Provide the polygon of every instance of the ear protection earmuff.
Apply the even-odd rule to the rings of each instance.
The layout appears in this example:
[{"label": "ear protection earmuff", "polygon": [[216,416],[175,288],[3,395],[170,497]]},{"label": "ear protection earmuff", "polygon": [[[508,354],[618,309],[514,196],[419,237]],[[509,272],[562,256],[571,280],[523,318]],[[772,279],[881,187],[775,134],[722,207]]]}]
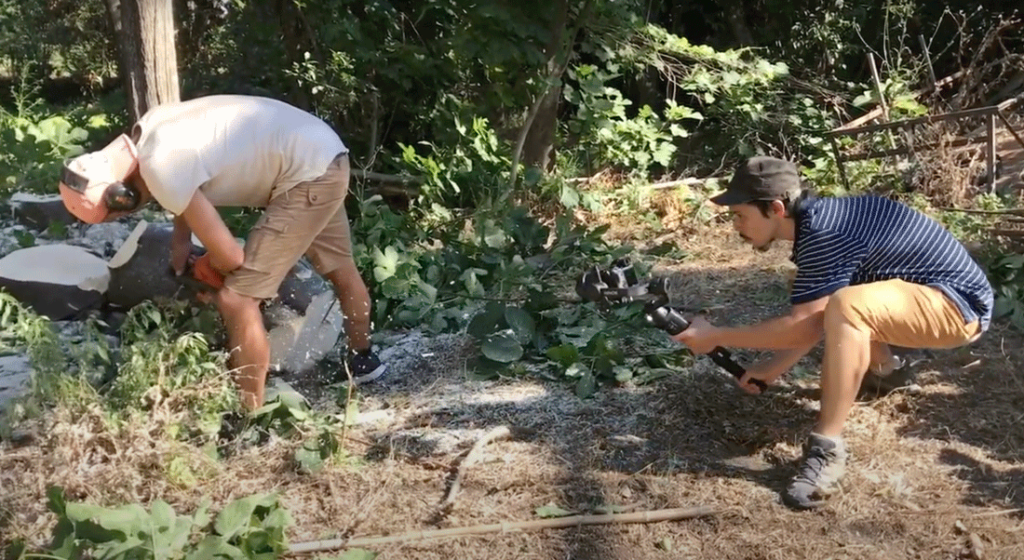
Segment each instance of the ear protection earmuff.
[{"label": "ear protection earmuff", "polygon": [[[140,205],[142,198],[138,190],[134,187],[121,181],[117,181],[109,184],[106,188],[102,197],[103,203],[109,211],[119,212],[136,210]],[[73,190],[84,194],[90,180],[85,177],[65,166],[62,173],[62,182]]]}]

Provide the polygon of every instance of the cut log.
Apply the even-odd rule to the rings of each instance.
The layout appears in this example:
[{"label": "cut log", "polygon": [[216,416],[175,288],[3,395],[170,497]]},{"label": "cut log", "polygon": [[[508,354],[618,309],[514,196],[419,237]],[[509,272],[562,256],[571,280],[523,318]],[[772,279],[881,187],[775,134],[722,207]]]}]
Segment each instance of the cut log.
[{"label": "cut log", "polygon": [[172,231],[170,224],[164,225],[150,224],[142,219],[107,264],[110,270],[110,284],[107,294],[107,300],[112,306],[127,309],[134,307],[148,300],[169,299],[195,299],[196,291],[189,286],[178,281],[171,272],[170,257],[170,242]]},{"label": "cut log", "polygon": [[[195,298],[195,290],[177,280],[171,272],[170,257],[170,243],[173,227],[169,224],[151,224],[141,221],[110,260],[111,282],[107,300],[116,307],[131,308],[149,299],[160,298]],[[311,268],[300,263],[293,267],[280,286],[276,301],[302,314],[317,295],[325,291],[331,291],[331,286]],[[200,254],[202,250],[196,249],[196,254]]]},{"label": "cut log", "polygon": [[[343,320],[337,299],[331,285],[309,266],[300,261],[291,270],[282,282],[276,297],[263,303],[261,310],[271,346],[271,367],[278,370],[299,373],[306,371],[329,352],[337,342],[343,329]],[[107,299],[113,307],[130,308],[147,300],[160,298],[195,300],[196,292],[191,283],[181,283],[170,272],[170,241],[173,228],[168,224],[149,224],[143,221],[136,228],[109,262],[110,272],[110,286],[107,292]]]},{"label": "cut log", "polygon": [[100,308],[103,304],[110,281],[110,273],[104,260],[80,247],[62,244],[53,244],[31,247],[15,251],[0,259],[0,288],[6,291],[32,310],[53,320],[66,320],[80,318],[87,311]]},{"label": "cut log", "polygon": [[65,226],[72,225],[78,221],[66,208],[60,196],[56,195],[45,196],[26,193],[15,193],[10,199],[9,203],[13,215],[17,222],[27,227],[38,231],[45,230],[50,227],[51,223],[55,223]]}]

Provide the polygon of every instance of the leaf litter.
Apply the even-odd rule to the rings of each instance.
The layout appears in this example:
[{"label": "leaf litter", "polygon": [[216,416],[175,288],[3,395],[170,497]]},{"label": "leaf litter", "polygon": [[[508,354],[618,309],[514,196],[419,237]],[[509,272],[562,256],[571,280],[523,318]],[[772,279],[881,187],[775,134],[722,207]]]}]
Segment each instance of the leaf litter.
[{"label": "leaf litter", "polygon": [[[780,505],[777,495],[792,475],[802,440],[815,421],[819,348],[800,365],[812,374],[789,380],[763,397],[745,395],[707,359],[697,359],[692,367],[642,386],[603,387],[588,399],[579,399],[571,386],[530,376],[477,380],[470,373],[473,340],[464,334],[430,337],[420,333],[397,333],[381,347],[390,371],[376,383],[355,389],[357,416],[341,443],[342,457],[312,474],[297,471],[293,455],[303,442],[274,437],[215,461],[206,452],[161,435],[174,416],[172,407],[112,432],[99,410],[60,410],[39,423],[26,444],[4,440],[0,461],[0,527],[5,542],[18,536],[43,545],[55,521],[44,505],[47,485],[62,484],[71,499],[106,505],[163,500],[180,512],[192,511],[208,498],[214,511],[245,495],[277,491],[295,522],[287,532],[291,542],[536,519],[551,515],[714,505],[724,510],[716,516],[679,522],[571,528],[391,544],[376,550],[382,558],[720,558],[724,559],[897,558],[946,559],[970,554],[982,543],[986,559],[1024,558],[1024,432],[1020,428],[1024,381],[1019,372],[1024,346],[1021,334],[996,324],[987,336],[970,348],[938,353],[921,365],[921,391],[861,399],[851,414],[846,435],[852,458],[842,493],[817,512],[793,512]],[[678,240],[685,251],[700,257],[672,267],[673,300],[708,311],[711,321],[727,323],[762,319],[785,309],[784,249],[754,255],[722,227],[706,234]],[[501,424],[510,427],[511,437],[488,444],[466,474],[449,514],[439,521],[432,516],[445,496],[450,473],[481,435]],[[319,410],[344,412],[346,404],[323,378],[286,379]],[[746,363],[757,356],[739,351],[738,358]]]}]

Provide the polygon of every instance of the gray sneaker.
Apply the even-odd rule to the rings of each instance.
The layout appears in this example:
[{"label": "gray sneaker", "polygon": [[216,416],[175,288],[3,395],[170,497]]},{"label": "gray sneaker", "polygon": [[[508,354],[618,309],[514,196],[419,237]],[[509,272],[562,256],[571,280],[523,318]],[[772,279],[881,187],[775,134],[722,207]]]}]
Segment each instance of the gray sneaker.
[{"label": "gray sneaker", "polygon": [[798,473],[792,480],[782,497],[787,506],[797,509],[812,509],[823,505],[839,488],[839,484],[845,473],[847,455],[844,444],[812,433],[805,444],[803,460]]}]

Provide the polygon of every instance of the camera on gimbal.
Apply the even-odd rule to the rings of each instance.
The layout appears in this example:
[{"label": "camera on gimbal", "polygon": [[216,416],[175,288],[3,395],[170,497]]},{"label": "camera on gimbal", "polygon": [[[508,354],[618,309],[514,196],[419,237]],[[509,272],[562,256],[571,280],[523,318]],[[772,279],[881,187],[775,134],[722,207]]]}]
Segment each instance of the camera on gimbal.
[{"label": "camera on gimbal", "polygon": [[[644,313],[647,322],[673,336],[682,332],[690,326],[690,322],[678,310],[671,307],[666,278],[657,278],[647,282],[640,282],[631,262],[625,258],[620,258],[612,263],[611,267],[605,269],[595,266],[583,273],[576,282],[576,293],[585,301],[595,302],[604,307],[613,304],[619,304],[641,301],[645,302]],[[746,370],[733,360],[728,350],[717,347],[708,354],[714,362],[738,379],[744,375]],[[757,385],[764,391],[767,387],[763,382],[754,379],[753,383]]]}]

